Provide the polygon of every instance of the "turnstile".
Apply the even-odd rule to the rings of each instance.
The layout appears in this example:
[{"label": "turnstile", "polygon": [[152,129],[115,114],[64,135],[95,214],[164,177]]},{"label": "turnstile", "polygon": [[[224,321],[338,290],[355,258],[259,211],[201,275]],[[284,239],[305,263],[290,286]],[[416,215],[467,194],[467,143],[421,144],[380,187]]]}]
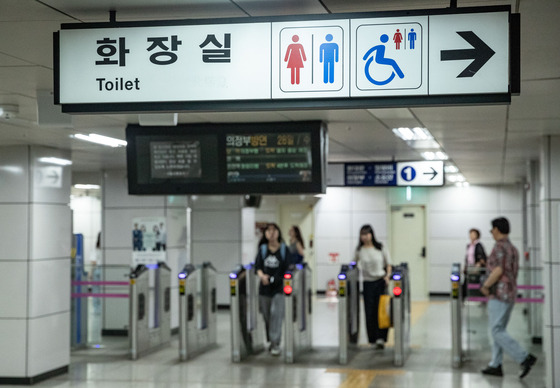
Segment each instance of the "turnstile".
[{"label": "turnstile", "polygon": [[230,284],[230,300],[231,336],[232,362],[240,362],[249,355],[258,353],[264,351],[264,321],[258,307],[258,289],[260,281],[255,271],[254,264],[244,266],[240,265],[229,274]]},{"label": "turnstile", "polygon": [[339,283],[338,294],[338,306],[339,312],[338,317],[339,321],[339,364],[347,364],[348,360],[348,352],[349,344],[357,345],[359,333],[359,302],[360,298],[359,283],[359,271],[355,262],[348,265],[342,265],[341,270],[338,276]]},{"label": "turnstile", "polygon": [[455,369],[461,367],[463,361],[462,342],[462,290],[460,281],[461,279],[461,263],[454,263],[452,266],[450,281],[451,279],[451,315],[452,337],[452,365]]},{"label": "turnstile", "polygon": [[402,263],[393,267],[392,278],[393,283],[392,294],[393,294],[392,303],[393,321],[395,345],[394,346],[394,366],[403,366],[410,349],[410,286],[408,270],[408,263]]},{"label": "turnstile", "polygon": [[312,293],[311,289],[312,279],[311,271],[306,262],[291,267],[284,275],[285,317],[285,363],[293,363],[296,356],[302,352],[311,349],[312,341]]},{"label": "turnstile", "polygon": [[[171,308],[170,310],[171,298],[170,292],[171,282],[170,268],[163,262],[152,266],[139,265],[130,273],[130,294],[129,325],[128,332],[129,340],[130,358],[134,360],[147,353],[170,343],[171,325],[170,318]],[[153,295],[150,294],[150,282],[153,286]]]},{"label": "turnstile", "polygon": [[187,360],[195,355],[215,346],[217,342],[216,270],[208,261],[198,266],[187,264],[178,276],[179,280],[179,356],[181,361]]}]

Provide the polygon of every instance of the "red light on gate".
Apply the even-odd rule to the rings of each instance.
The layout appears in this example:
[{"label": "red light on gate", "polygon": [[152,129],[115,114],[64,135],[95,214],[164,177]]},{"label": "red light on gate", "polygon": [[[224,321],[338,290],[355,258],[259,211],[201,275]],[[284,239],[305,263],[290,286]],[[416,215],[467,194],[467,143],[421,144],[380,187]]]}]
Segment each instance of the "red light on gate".
[{"label": "red light on gate", "polygon": [[285,279],[290,279],[292,278],[292,274],[290,273],[285,273],[284,276]]},{"label": "red light on gate", "polygon": [[287,285],[285,286],[284,287],[284,291],[285,295],[291,295],[291,294],[293,290],[292,286],[288,285]]},{"label": "red light on gate", "polygon": [[395,287],[394,286],[393,291],[394,296],[400,296],[402,293],[402,289],[399,287]]}]

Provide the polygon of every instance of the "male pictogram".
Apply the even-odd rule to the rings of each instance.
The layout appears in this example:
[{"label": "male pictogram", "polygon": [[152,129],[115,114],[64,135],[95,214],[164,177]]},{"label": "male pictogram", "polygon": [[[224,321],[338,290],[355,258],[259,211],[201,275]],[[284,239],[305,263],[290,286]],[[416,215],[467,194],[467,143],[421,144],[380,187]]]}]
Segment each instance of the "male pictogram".
[{"label": "male pictogram", "polygon": [[417,34],[414,30],[414,28],[411,28],[410,32],[408,34],[408,38],[410,45],[410,49],[415,49],[415,42],[417,38]]},{"label": "male pictogram", "polygon": [[324,64],[323,71],[324,75],[323,79],[325,84],[330,83],[334,83],[334,72],[335,62],[339,62],[339,46],[335,43],[331,43],[333,39],[332,34],[327,34],[325,38],[328,43],[324,43],[320,45],[320,62]]},{"label": "male pictogram", "polygon": [[299,35],[293,35],[292,39],[293,43],[289,45],[286,51],[284,62],[287,62],[287,68],[291,69],[291,84],[300,84],[300,69],[304,67],[304,63],[303,62],[307,60],[303,46],[297,42],[299,41]]}]

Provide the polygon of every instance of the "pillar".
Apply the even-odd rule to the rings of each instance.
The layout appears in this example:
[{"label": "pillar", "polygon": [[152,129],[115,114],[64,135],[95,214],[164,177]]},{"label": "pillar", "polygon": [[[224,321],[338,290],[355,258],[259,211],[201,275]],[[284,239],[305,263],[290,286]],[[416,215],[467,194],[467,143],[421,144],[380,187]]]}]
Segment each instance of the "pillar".
[{"label": "pillar", "polygon": [[541,218],[541,245],[543,269],[543,283],[545,288],[544,321],[543,333],[544,337],[544,349],[546,361],[546,387],[560,387],[560,381],[560,136],[545,136],[542,141],[541,164],[540,162],[542,187],[540,196]]},{"label": "pillar", "polygon": [[54,375],[67,372],[70,359],[70,327],[71,213],[69,206],[71,179],[71,167],[54,164],[41,158],[52,157],[70,160],[70,152],[42,147],[16,146],[0,148],[0,329],[0,384],[32,384]]}]

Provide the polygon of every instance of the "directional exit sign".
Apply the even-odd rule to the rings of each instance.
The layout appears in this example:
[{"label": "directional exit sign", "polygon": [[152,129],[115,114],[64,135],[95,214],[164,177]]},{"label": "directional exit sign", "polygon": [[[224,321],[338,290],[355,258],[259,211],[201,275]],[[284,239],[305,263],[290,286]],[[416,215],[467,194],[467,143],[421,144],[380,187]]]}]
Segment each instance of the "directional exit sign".
[{"label": "directional exit sign", "polygon": [[414,162],[398,162],[396,170],[397,180],[397,186],[442,186],[444,183],[444,161],[416,161]]}]

